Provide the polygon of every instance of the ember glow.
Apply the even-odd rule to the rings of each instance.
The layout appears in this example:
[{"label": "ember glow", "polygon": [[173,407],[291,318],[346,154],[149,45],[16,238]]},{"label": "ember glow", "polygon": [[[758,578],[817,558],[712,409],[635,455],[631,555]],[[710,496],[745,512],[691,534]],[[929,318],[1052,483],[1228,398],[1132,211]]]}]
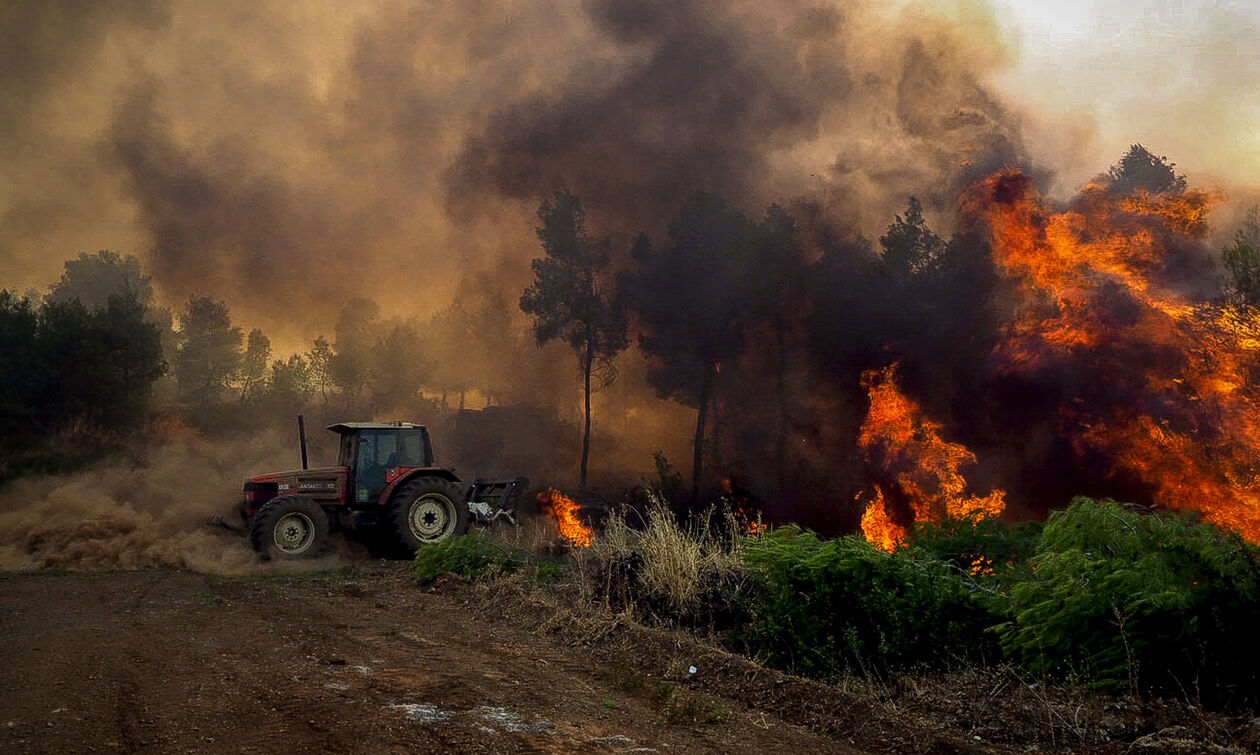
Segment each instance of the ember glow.
[{"label": "ember glow", "polygon": [[725,476],[718,479],[721,492],[719,499],[720,505],[728,509],[740,534],[755,536],[765,534],[770,526],[763,521],[761,509],[750,493],[731,476]]},{"label": "ember glow", "polygon": [[[862,518],[862,528],[866,539],[884,550],[893,550],[906,533],[906,527],[898,523],[899,519],[940,522],[947,518],[987,518],[999,515],[1005,508],[1005,490],[996,490],[984,496],[973,495],[961,470],[976,463],[976,455],[962,445],[943,440],[941,425],[927,418],[918,404],[903,394],[898,386],[895,366],[866,372],[862,378],[870,399],[870,409],[860,431],[859,442],[863,456],[882,481],[875,484]],[[889,510],[894,501],[904,504],[904,510]]]},{"label": "ember glow", "polygon": [[1072,391],[1064,391],[1059,407],[1059,431],[1082,464],[1102,462],[1104,479],[1142,488],[1156,506],[1200,511],[1208,521],[1235,528],[1252,541],[1260,541],[1260,408],[1252,376],[1260,374],[1259,324],[1254,310],[1217,304],[1185,283],[1203,277],[1192,269],[1213,197],[1191,190],[1113,196],[1104,186],[1090,185],[1063,211],[1049,210],[1028,179],[1017,171],[1004,171],[977,186],[963,200],[963,215],[988,230],[995,261],[1017,295],[1018,308],[995,355],[999,371],[1022,378],[1068,374],[1076,376]]},{"label": "ember glow", "polygon": [[539,500],[546,508],[547,513],[556,524],[559,534],[571,545],[578,548],[587,548],[593,543],[593,531],[577,517],[581,506],[572,499],[554,488],[549,488],[543,493],[539,494]]}]

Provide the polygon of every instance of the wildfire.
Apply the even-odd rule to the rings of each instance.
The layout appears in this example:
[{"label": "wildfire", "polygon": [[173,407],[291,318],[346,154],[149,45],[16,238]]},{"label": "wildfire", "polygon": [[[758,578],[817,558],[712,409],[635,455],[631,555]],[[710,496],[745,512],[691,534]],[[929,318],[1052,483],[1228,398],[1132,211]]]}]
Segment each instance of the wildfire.
[{"label": "wildfire", "polygon": [[1136,481],[1148,488],[1156,505],[1201,511],[1208,521],[1236,528],[1252,541],[1260,541],[1260,397],[1249,385],[1251,375],[1260,374],[1260,324],[1253,309],[1207,304],[1205,294],[1188,291],[1186,270],[1195,264],[1194,244],[1204,233],[1212,198],[1203,192],[1187,191],[1115,197],[1103,186],[1090,186],[1064,211],[1048,211],[1025,175],[1007,170],[978,185],[964,200],[963,213],[989,231],[996,263],[1018,292],[1020,304],[1004,343],[995,354],[1007,374],[1032,374],[1045,368],[1067,370],[1080,377],[1076,395],[1066,396],[1060,408],[1061,429],[1080,458],[1105,458],[1111,476]]},{"label": "wildfire", "polygon": [[742,534],[756,536],[765,534],[770,526],[762,521],[762,515],[751,494],[731,476],[724,476],[719,479],[721,494],[719,501],[728,508]]},{"label": "wildfire", "polygon": [[554,488],[549,488],[544,492],[539,494],[538,498],[547,508],[547,513],[555,522],[560,535],[574,547],[583,548],[589,547],[593,540],[593,533],[590,527],[583,523],[578,516],[580,507],[578,503]]},{"label": "wildfire", "polygon": [[970,563],[969,572],[971,576],[991,576],[995,573],[992,561],[986,557],[982,556],[975,556]]},{"label": "wildfire", "polygon": [[969,495],[967,482],[960,469],[977,461],[975,455],[963,445],[946,441],[941,436],[942,426],[926,417],[917,403],[905,396],[896,384],[896,365],[882,370],[867,371],[862,378],[870,399],[870,408],[860,431],[859,442],[864,459],[875,468],[885,483],[875,485],[862,519],[863,532],[868,541],[890,552],[906,534],[906,529],[895,522],[894,514],[888,510],[888,495],[896,495],[908,505],[914,521],[942,521],[947,518],[987,518],[999,515],[1005,509],[1005,490],[996,490],[985,496]]},{"label": "wildfire", "polygon": [[873,500],[866,506],[861,521],[861,529],[866,540],[884,551],[893,552],[904,539],[906,534],[906,530],[892,521],[887,512],[882,490],[876,484],[873,495]]}]

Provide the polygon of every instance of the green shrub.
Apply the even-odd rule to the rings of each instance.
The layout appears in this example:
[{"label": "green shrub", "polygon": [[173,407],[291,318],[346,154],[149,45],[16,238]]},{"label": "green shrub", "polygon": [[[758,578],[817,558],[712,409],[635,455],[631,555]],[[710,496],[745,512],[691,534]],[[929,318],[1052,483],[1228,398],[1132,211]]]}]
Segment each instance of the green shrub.
[{"label": "green shrub", "polygon": [[473,534],[464,535],[421,547],[415,557],[414,576],[422,582],[429,582],[446,573],[453,573],[469,577],[477,577],[492,571],[499,573],[510,573],[520,569],[530,562],[531,556],[527,551]]},{"label": "green shrub", "polygon": [[952,564],[903,551],[884,553],[854,535],[826,542],[793,526],[744,543],[744,563],[763,584],[762,597],[754,609],[754,621],[738,641],[741,648],[782,669],[819,678],[853,670],[877,677],[909,668],[939,666],[955,659],[996,654],[996,648],[983,630],[1000,619],[982,596],[986,592]]},{"label": "green shrub", "polygon": [[1260,652],[1255,640],[1260,633],[1260,550],[1232,534],[1183,514],[1166,512],[1150,515],[1133,511],[1113,502],[1076,498],[1067,510],[1051,514],[1031,564],[1030,577],[1013,588],[1012,620],[997,629],[1004,649],[1034,673],[1072,676],[1099,689],[1174,694],[1213,704],[1254,702],[1260,685]]},{"label": "green shrub", "polygon": [[916,524],[909,539],[911,553],[921,558],[934,558],[952,564],[961,572],[1004,591],[1029,575],[1029,562],[1040,540],[1044,523],[1036,521],[1009,523],[994,518],[984,519],[965,518],[948,520],[942,523],[921,522]]}]

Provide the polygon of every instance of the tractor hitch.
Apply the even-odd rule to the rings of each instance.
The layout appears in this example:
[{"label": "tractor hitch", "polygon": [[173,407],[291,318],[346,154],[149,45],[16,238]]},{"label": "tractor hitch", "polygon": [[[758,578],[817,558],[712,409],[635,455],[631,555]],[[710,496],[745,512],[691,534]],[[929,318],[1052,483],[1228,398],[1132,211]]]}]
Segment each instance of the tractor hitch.
[{"label": "tractor hitch", "polygon": [[209,526],[222,528],[237,534],[242,535],[246,534],[246,530],[242,527],[230,523],[221,515],[213,515],[208,518],[207,523]]}]

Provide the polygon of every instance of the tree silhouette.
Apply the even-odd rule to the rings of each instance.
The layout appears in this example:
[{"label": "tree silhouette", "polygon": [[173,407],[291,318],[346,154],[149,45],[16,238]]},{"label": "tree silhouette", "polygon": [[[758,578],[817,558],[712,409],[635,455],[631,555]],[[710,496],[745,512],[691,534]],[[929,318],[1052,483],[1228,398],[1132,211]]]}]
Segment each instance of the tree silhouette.
[{"label": "tree silhouette", "polygon": [[790,337],[799,330],[805,311],[806,277],[808,273],[805,250],[800,240],[795,219],[780,206],[776,204],[769,206],[757,229],[758,234],[753,265],[761,284],[753,287],[749,297],[752,326],[765,323],[773,339],[773,378],[775,387],[777,423],[775,435],[775,477],[780,490],[784,487],[786,472],[787,438],[790,415],[787,383],[789,367]]},{"label": "tree silhouette", "polygon": [[760,280],[754,261],[757,235],[754,224],[715,195],[693,195],[670,228],[666,244],[656,250],[646,235],[638,237],[631,252],[638,269],[622,277],[622,293],[641,324],[640,346],[650,358],[648,378],[661,397],[677,399],[698,409],[693,443],[692,502],[698,501],[701,484],[708,413],[722,365],[740,354],[746,338],[741,323]]},{"label": "tree silhouette", "polygon": [[110,296],[102,307],[88,308],[76,296],[66,301],[47,300],[38,310],[28,301],[0,291],[0,348],[5,349],[6,358],[0,362],[0,427],[7,442],[32,437],[31,427],[47,432],[70,427],[88,427],[109,432],[135,424],[143,418],[153,382],[165,372],[158,327],[146,320],[146,309],[132,290]]},{"label": "tree silhouette", "polygon": [[330,365],[330,371],[334,384],[338,386],[348,405],[354,405],[372,379],[373,347],[377,340],[380,312],[378,305],[370,299],[356,298],[347,302],[341,310],[335,328],[335,337]]},{"label": "tree silhouette", "polygon": [[242,356],[240,373],[241,389],[241,401],[244,402],[255,397],[265,383],[268,372],[268,362],[271,352],[270,342],[266,335],[259,329],[255,328],[250,331],[246,339],[246,347]]},{"label": "tree silhouette", "polygon": [[276,360],[271,364],[267,397],[275,413],[290,415],[300,412],[315,392],[310,364],[302,355],[294,354],[283,360]]},{"label": "tree silhouette", "polygon": [[328,391],[333,385],[332,364],[334,356],[334,352],[331,345],[325,337],[321,335],[316,338],[307,354],[307,361],[310,373],[310,380],[313,385],[320,393],[324,406],[328,406]]},{"label": "tree silhouette", "polygon": [[1133,144],[1117,164],[1111,166],[1108,172],[1110,183],[1109,190],[1115,194],[1124,195],[1140,189],[1152,193],[1185,191],[1187,184],[1185,176],[1179,175],[1174,171],[1175,163],[1168,163],[1166,157],[1157,157],[1140,144]]},{"label": "tree silhouette", "polygon": [[226,304],[207,297],[191,296],[178,319],[180,324],[179,341],[174,362],[174,370],[181,396],[203,407],[219,401],[221,396],[239,375],[242,359],[241,346],[242,336],[241,329],[233,325]]},{"label": "tree silhouette", "polygon": [[0,437],[10,440],[21,438],[27,431],[36,411],[42,386],[37,347],[39,322],[39,312],[29,299],[16,296],[7,291],[0,291],[0,353],[5,355],[0,361]]},{"label": "tree silhouette", "polygon": [[383,335],[373,346],[370,355],[370,370],[374,409],[385,409],[399,406],[414,398],[431,371],[431,365],[423,347],[418,325],[409,321],[396,321],[382,327]]},{"label": "tree silhouette", "polygon": [[67,302],[76,298],[88,309],[106,307],[111,296],[129,291],[134,292],[136,300],[145,307],[153,306],[153,294],[149,277],[142,274],[140,264],[136,257],[129,255],[124,257],[113,251],[103,250],[94,254],[80,253],[77,258],[65,261],[61,278],[50,287],[49,300],[57,302]]},{"label": "tree silhouette", "polygon": [[903,278],[927,272],[944,253],[946,245],[943,239],[929,229],[922,212],[922,207],[917,197],[911,196],[904,216],[897,214],[880,240],[883,263],[895,277]]},{"label": "tree silhouette", "polygon": [[169,309],[156,306],[149,276],[145,275],[136,257],[106,250],[91,254],[83,253],[65,262],[60,279],[52,285],[46,298],[50,301],[63,303],[77,299],[89,310],[107,308],[110,296],[133,293],[136,301],[146,310],[145,319],[157,327],[162,340],[163,353],[166,359],[173,360],[177,344],[172,330],[173,318]]},{"label": "tree silhouette", "polygon": [[1260,306],[1260,207],[1252,206],[1248,211],[1243,226],[1236,233],[1233,243],[1222,251],[1223,262],[1230,274],[1232,294],[1239,302],[1253,306]]},{"label": "tree silhouette", "polygon": [[557,338],[569,345],[577,357],[583,386],[584,423],[578,487],[586,488],[591,434],[591,394],[594,389],[609,384],[615,375],[611,362],[627,345],[625,316],[609,282],[608,241],[590,238],[585,226],[585,214],[577,196],[562,192],[542,202],[537,212],[540,225],[535,229],[546,255],[531,262],[535,279],[520,297],[520,309],[534,318],[534,334],[539,346]]}]

